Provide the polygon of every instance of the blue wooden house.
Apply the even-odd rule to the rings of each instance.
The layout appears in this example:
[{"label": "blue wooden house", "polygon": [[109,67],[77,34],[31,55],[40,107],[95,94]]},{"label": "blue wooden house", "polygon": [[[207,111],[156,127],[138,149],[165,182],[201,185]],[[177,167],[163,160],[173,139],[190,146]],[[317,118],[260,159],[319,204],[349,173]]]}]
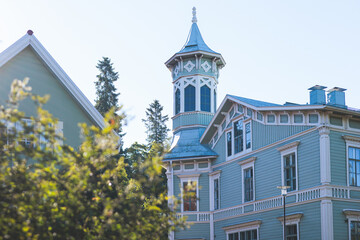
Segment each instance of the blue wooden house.
[{"label": "blue wooden house", "polygon": [[[230,95],[226,96],[217,108],[217,88],[220,69],[226,65],[221,54],[211,49],[205,44],[198,27],[194,8],[191,30],[185,46],[165,63],[170,70],[173,79],[174,103],[173,130],[174,135],[171,150],[163,160],[167,168],[168,194],[181,198],[181,204],[177,210],[179,216],[187,216],[187,221],[193,224],[188,229],[171,232],[169,239],[226,240],[283,239],[284,230],[287,239],[295,240],[304,239],[340,240],[344,239],[360,239],[360,110],[352,109],[345,104],[345,89],[336,87],[326,90],[326,87],[317,85],[310,88],[310,104],[300,104],[286,103],[282,105]],[[277,186],[288,186],[285,220],[283,210],[285,204]],[[186,191],[193,191],[193,197],[184,197]],[[190,183],[197,187],[188,189]]]}]

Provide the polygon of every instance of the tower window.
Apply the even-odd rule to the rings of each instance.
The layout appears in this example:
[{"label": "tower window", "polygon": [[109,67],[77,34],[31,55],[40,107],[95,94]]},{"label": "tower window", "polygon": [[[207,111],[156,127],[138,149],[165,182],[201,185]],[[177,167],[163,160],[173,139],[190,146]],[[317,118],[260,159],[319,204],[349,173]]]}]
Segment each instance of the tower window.
[{"label": "tower window", "polygon": [[201,87],[201,111],[205,111],[210,112],[210,104],[211,106],[210,97],[210,88],[206,85],[205,85]]},{"label": "tower window", "polygon": [[175,114],[178,114],[180,111],[180,91],[178,88],[175,93]]},{"label": "tower window", "polygon": [[185,89],[185,112],[191,111],[195,111],[195,87],[192,85],[188,85]]}]

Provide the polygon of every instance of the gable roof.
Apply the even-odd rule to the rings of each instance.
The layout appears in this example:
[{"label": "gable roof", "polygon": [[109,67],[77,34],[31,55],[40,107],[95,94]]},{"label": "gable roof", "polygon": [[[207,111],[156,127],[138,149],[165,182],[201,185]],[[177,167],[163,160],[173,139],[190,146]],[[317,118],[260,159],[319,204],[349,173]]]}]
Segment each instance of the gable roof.
[{"label": "gable roof", "polygon": [[22,51],[27,47],[31,46],[36,53],[65,88],[70,94],[93,120],[99,127],[104,127],[103,118],[101,114],[100,114],[86,97],[70,78],[55,60],[39,41],[33,34],[33,33],[30,29],[25,35],[5,50],[0,53],[0,68]]},{"label": "gable roof", "polygon": [[276,106],[280,106],[282,105],[267,102],[251,99],[237,96],[231,95],[226,95],[232,98],[236,99],[242,102],[246,103],[255,107],[265,107]]}]

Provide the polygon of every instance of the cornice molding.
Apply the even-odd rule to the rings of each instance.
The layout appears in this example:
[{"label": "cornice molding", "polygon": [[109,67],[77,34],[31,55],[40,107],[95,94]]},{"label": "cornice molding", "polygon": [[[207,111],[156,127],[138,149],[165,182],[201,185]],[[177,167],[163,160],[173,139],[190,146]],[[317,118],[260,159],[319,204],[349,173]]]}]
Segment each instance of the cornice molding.
[{"label": "cornice molding", "polygon": [[219,170],[215,171],[208,173],[209,176],[213,176],[221,173],[222,171],[223,170]]},{"label": "cornice molding", "polygon": [[347,135],[343,135],[342,138],[346,141],[359,142],[360,144],[360,137],[353,136]]},{"label": "cornice molding", "polygon": [[297,141],[290,143],[277,148],[277,150],[281,152],[287,150],[291,148],[297,147],[300,143],[300,141]]},{"label": "cornice molding", "polygon": [[262,221],[260,220],[256,220],[254,221],[248,222],[234,225],[228,226],[221,228],[225,231],[229,231],[234,230],[240,229],[239,230],[244,228],[248,228],[252,227],[257,228],[261,225]]},{"label": "cornice molding", "polygon": [[255,160],[258,158],[256,157],[252,157],[248,158],[237,163],[241,166],[243,166],[243,165],[255,162]]}]

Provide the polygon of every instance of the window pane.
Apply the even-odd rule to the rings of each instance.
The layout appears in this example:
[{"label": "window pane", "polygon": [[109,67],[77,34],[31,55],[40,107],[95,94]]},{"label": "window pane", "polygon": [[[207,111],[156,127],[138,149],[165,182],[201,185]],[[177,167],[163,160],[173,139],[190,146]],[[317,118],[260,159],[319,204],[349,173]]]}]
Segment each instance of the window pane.
[{"label": "window pane", "polygon": [[195,187],[191,187],[194,185],[190,182],[183,182],[183,191],[184,195],[183,200],[183,207],[184,211],[197,211],[197,203],[196,188],[196,184]]},{"label": "window pane", "polygon": [[297,190],[296,189],[296,172],[295,157],[295,153],[294,153],[284,156],[284,183],[286,186],[290,186],[289,191]]},{"label": "window pane", "polygon": [[301,114],[295,114],[294,117],[294,123],[303,123],[303,115]]},{"label": "window pane", "polygon": [[210,112],[210,107],[211,103],[210,98],[210,89],[207,85],[203,85],[205,86],[202,86],[200,90],[201,90],[201,111],[205,111]]},{"label": "window pane", "polygon": [[227,135],[227,156],[231,156],[232,154],[232,139],[231,132],[228,132]]},{"label": "window pane", "polygon": [[185,111],[195,111],[195,87],[191,85],[190,85],[185,88]]},{"label": "window pane", "polygon": [[246,149],[252,148],[251,147],[251,127],[250,123],[248,123],[245,125],[246,131]]},{"label": "window pane", "polygon": [[175,114],[178,114],[180,111],[180,91],[178,88],[175,93]]},{"label": "window pane", "polygon": [[360,149],[358,148],[356,148],[355,155],[355,159],[360,160]]},{"label": "window pane", "polygon": [[216,112],[217,106],[216,107],[217,101],[217,94],[215,89],[214,91],[214,112]]},{"label": "window pane", "polygon": [[235,153],[238,153],[243,151],[243,122],[244,121],[240,120],[234,123],[234,141]]},{"label": "window pane", "polygon": [[275,121],[275,115],[267,115],[267,122],[270,123],[274,123]]},{"label": "window pane", "polygon": [[280,123],[288,123],[288,115],[282,114],[284,115],[280,115]]},{"label": "window pane", "polygon": [[214,181],[214,208],[215,210],[219,209],[219,181],[220,180],[216,179]]},{"label": "window pane", "polygon": [[244,170],[244,195],[245,193],[244,199],[245,203],[247,201],[252,201],[253,199],[253,168],[249,168],[249,169]]},{"label": "window pane", "polygon": [[355,148],[349,147],[349,157],[350,159],[354,159],[355,157]]}]

